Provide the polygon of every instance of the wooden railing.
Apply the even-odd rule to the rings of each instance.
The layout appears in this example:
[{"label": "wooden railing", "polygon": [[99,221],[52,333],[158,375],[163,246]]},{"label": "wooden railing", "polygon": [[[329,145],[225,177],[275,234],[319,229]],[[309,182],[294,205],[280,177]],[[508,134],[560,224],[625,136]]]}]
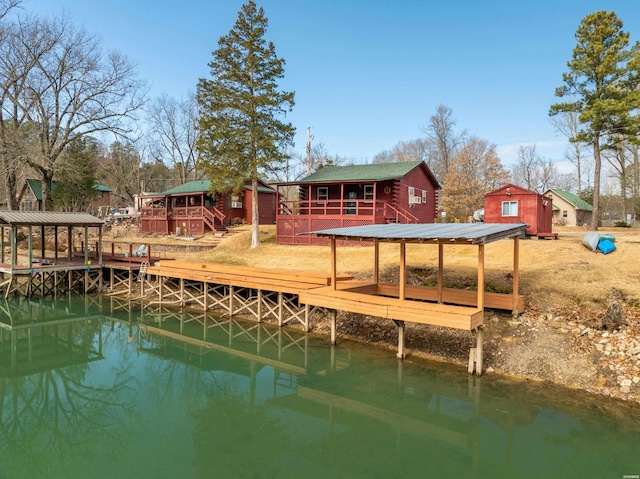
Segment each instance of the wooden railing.
[{"label": "wooden railing", "polygon": [[278,211],[278,217],[284,217],[293,215],[334,216],[342,216],[363,218],[364,217],[368,218],[374,223],[381,223],[385,222],[396,223],[418,223],[419,219],[414,215],[407,211],[383,201],[379,201],[356,199],[345,199],[343,200],[300,200],[281,202]]}]

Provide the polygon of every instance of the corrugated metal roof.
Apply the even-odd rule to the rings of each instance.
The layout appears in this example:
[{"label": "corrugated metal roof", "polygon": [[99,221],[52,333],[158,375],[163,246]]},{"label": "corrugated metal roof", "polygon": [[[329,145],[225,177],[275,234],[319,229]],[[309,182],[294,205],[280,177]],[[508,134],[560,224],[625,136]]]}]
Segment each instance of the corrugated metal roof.
[{"label": "corrugated metal roof", "polygon": [[85,213],[47,212],[19,211],[0,211],[0,224],[24,226],[98,226],[104,225],[104,221],[92,215]]},{"label": "corrugated metal roof", "polygon": [[310,233],[342,239],[361,240],[368,241],[376,239],[387,242],[398,242],[402,241],[415,243],[426,242],[485,244],[500,240],[524,235],[528,225],[521,223],[510,224],[492,223],[440,223],[436,224],[386,224],[359,226],[331,229],[316,231]]},{"label": "corrugated metal roof", "polygon": [[[206,192],[210,191],[210,180],[194,180],[175,187],[161,193],[162,196],[171,195],[195,193]],[[259,184],[258,191],[269,193],[276,193],[275,189]],[[245,189],[251,189],[251,183],[247,182],[245,185]]]},{"label": "corrugated metal roof", "polygon": [[409,172],[422,163],[422,161],[414,161],[410,162],[382,163],[373,164],[338,166],[325,167],[320,169],[308,176],[296,182],[297,183],[336,182],[337,181],[378,181],[403,177]]}]

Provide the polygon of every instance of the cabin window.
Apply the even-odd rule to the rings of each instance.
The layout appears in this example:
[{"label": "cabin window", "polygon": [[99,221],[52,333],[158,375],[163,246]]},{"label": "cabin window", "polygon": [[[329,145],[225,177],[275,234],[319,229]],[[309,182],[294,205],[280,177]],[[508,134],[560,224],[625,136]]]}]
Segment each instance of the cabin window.
[{"label": "cabin window", "polygon": [[568,210],[563,210],[563,218],[568,218]]},{"label": "cabin window", "polygon": [[409,198],[411,198],[415,196],[415,188],[413,187],[408,187],[408,194]]},{"label": "cabin window", "polygon": [[364,200],[369,201],[373,201],[374,197],[373,185],[364,185]]},{"label": "cabin window", "polygon": [[324,201],[328,200],[328,187],[318,187],[317,190],[317,200],[322,201]]},{"label": "cabin window", "polygon": [[518,202],[516,201],[503,201],[502,204],[502,216],[504,217],[511,216],[509,217],[518,216]]},{"label": "cabin window", "polygon": [[422,190],[422,203],[425,204],[427,203],[427,192],[426,190]]}]

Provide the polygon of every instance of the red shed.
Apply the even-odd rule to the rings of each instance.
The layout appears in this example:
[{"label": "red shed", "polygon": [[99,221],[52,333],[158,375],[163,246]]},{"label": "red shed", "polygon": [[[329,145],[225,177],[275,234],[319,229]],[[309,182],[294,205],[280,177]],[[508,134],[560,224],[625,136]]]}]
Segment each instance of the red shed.
[{"label": "red shed", "polygon": [[553,203],[551,198],[512,184],[508,184],[500,188],[486,194],[484,198],[484,221],[488,223],[526,223],[528,227],[525,232],[527,236],[536,236],[540,238],[558,236],[552,232],[552,223]]},{"label": "red shed", "polygon": [[[246,182],[243,190],[236,194],[219,194],[213,197],[210,192],[210,182],[206,180],[194,180],[156,195],[146,195],[140,198],[141,203],[139,220],[140,232],[145,233],[174,234],[202,234],[207,230],[225,232],[227,226],[237,223],[251,223],[252,219],[251,182]],[[276,202],[277,192],[266,183],[258,181],[258,208],[261,224],[274,224],[276,216]]]}]

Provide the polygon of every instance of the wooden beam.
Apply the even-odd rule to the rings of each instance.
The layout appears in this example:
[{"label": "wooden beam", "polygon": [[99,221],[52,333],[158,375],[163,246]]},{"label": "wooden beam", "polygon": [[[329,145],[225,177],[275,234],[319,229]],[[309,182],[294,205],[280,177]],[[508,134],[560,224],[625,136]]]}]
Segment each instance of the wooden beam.
[{"label": "wooden beam", "polygon": [[337,334],[336,319],[337,321],[337,310],[331,308],[330,313],[331,335],[331,344],[334,345],[336,344]]},{"label": "wooden beam", "polygon": [[0,263],[4,263],[5,261],[5,240],[4,242],[5,230],[3,225],[1,228],[0,226]]},{"label": "wooden beam", "polygon": [[373,281],[377,284],[379,281],[379,239],[376,238],[374,241],[374,264]]},{"label": "wooden beam", "polygon": [[337,257],[336,244],[336,238],[331,236],[331,284],[333,289],[336,290],[337,279],[336,281],[337,275],[337,260],[336,255]]},{"label": "wooden beam", "polygon": [[85,264],[88,264],[89,259],[89,255],[88,228],[86,225],[84,228],[84,260]]},{"label": "wooden beam", "polygon": [[32,228],[31,224],[28,228],[28,267],[30,268],[32,267],[33,253],[32,249],[33,247],[33,241]]},{"label": "wooden beam", "polygon": [[443,254],[444,246],[442,243],[438,243],[438,271],[437,280],[438,302],[440,305],[443,301],[443,269],[444,265]]},{"label": "wooden beam", "polygon": [[58,226],[54,226],[54,259],[57,264],[58,260]]},{"label": "wooden beam", "polygon": [[399,282],[399,300],[405,300],[406,276],[406,242],[402,241],[400,243],[400,259]]},{"label": "wooden beam", "polygon": [[43,226],[41,226],[41,258],[44,258],[45,256],[45,227]]},{"label": "wooden beam", "polygon": [[513,262],[513,308],[512,310],[513,316],[517,317],[518,313],[519,289],[519,236],[514,236],[513,255],[514,253]]},{"label": "wooden beam", "polygon": [[477,307],[484,313],[485,302],[484,304],[485,283],[484,252],[484,244],[478,244],[478,279],[477,292],[478,296]]}]

